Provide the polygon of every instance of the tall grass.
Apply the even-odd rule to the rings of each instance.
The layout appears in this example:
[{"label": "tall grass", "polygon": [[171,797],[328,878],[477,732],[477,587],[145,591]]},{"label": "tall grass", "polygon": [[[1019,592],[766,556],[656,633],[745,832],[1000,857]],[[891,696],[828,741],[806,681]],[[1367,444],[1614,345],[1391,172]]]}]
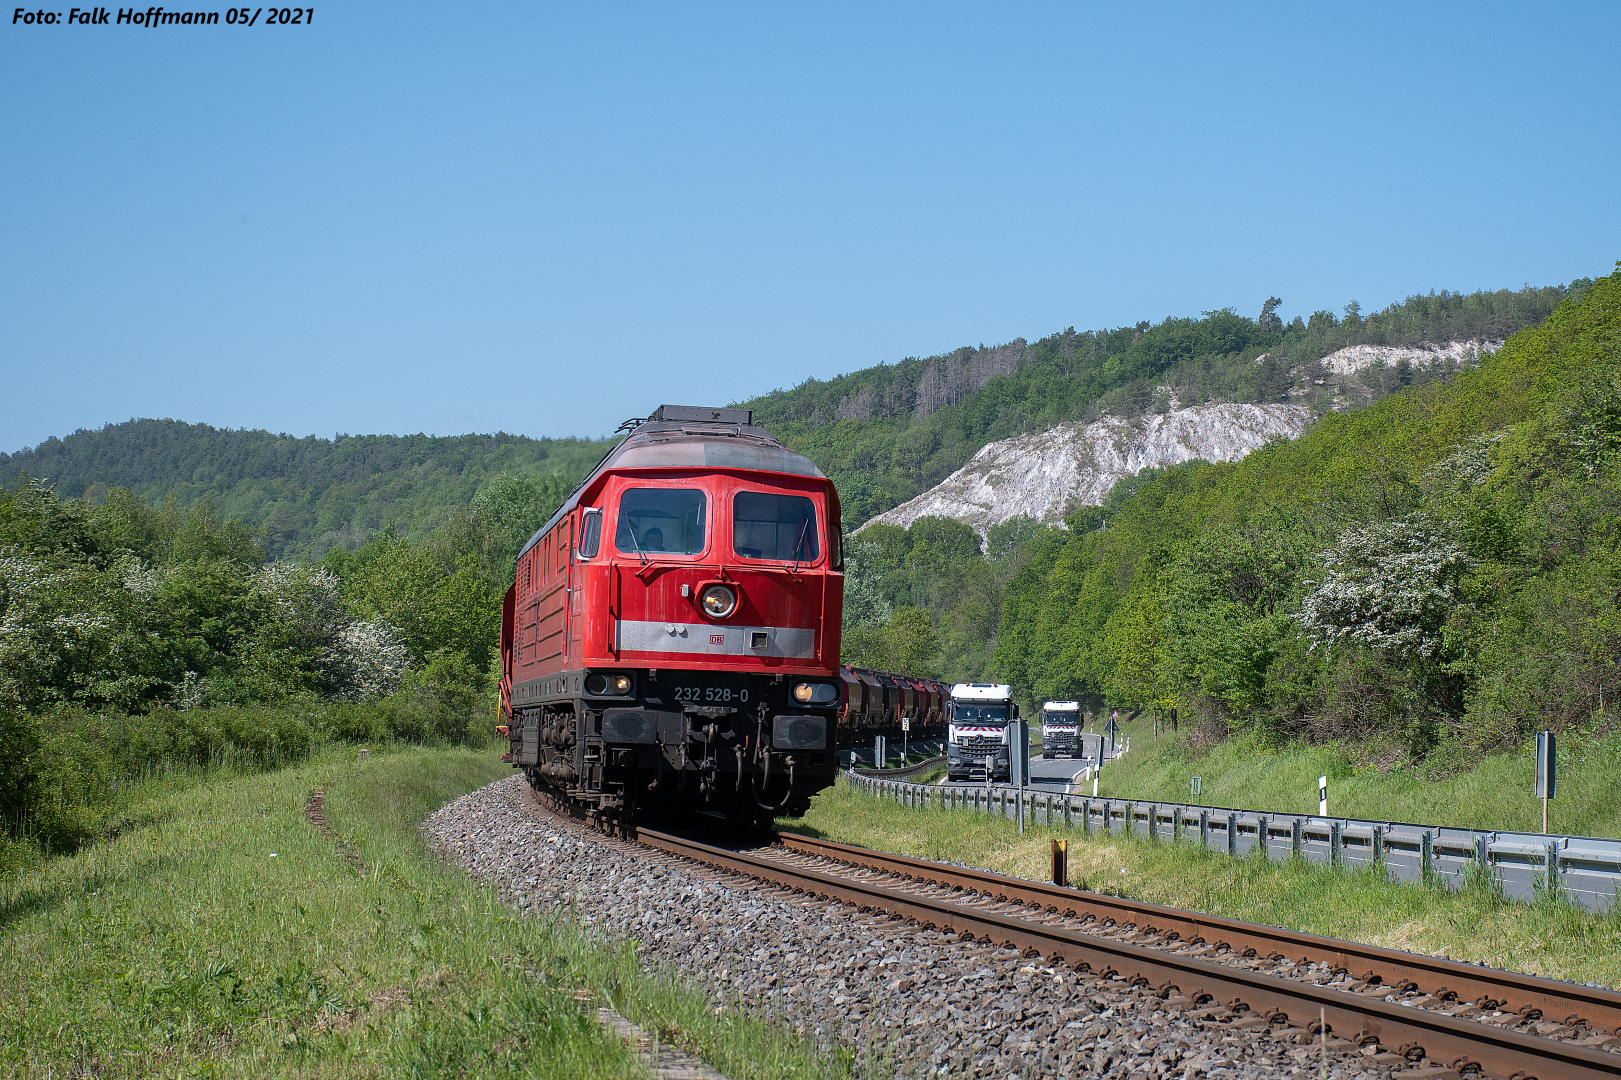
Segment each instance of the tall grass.
[{"label": "tall grass", "polygon": [[[713,1011],[711,1002],[671,978],[643,975],[632,949],[586,936],[569,919],[520,918],[488,888],[427,852],[417,826],[436,805],[509,772],[489,751],[385,747],[364,760],[342,747],[323,749],[298,766],[247,774],[228,769],[156,776],[127,793],[126,825],[116,836],[0,877],[0,1076],[632,1077],[645,1071],[583,1011],[577,993],[616,1007],[665,1039],[690,1047],[736,1078],[825,1075],[827,1063],[776,1028]],[[323,788],[330,840],[312,828],[301,809],[314,789]],[[340,855],[338,843],[360,855],[364,872]]]}]

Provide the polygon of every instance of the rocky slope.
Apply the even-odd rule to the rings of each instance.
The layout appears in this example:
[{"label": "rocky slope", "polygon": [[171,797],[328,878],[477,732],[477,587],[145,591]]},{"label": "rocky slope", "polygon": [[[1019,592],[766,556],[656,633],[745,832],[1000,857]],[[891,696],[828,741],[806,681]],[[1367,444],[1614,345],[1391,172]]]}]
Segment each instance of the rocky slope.
[{"label": "rocky slope", "polygon": [[1379,364],[1395,368],[1404,359],[1414,368],[1433,368],[1450,359],[1458,365],[1472,365],[1482,357],[1495,353],[1505,343],[1501,340],[1475,340],[1471,341],[1453,341],[1438,345],[1402,346],[1357,345],[1339,349],[1323,358],[1323,366],[1329,373],[1342,376],[1353,375]]},{"label": "rocky slope", "polygon": [[931,490],[871,520],[907,527],[923,516],[942,516],[962,521],[982,534],[991,526],[1024,514],[1043,522],[1060,522],[1067,506],[1099,504],[1116,481],[1146,468],[1171,465],[1198,458],[1210,461],[1236,461],[1273,438],[1296,438],[1310,419],[1304,406],[1223,403],[1191,407],[1129,421],[1107,416],[1088,425],[1075,421],[1041,433],[1018,436],[986,445],[963,467]]}]

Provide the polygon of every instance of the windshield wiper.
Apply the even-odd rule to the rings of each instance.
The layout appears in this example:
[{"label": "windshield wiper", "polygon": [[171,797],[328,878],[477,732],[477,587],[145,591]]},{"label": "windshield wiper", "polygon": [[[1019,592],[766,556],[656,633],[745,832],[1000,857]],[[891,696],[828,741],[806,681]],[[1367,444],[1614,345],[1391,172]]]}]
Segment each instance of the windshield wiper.
[{"label": "windshield wiper", "polygon": [[797,573],[798,562],[800,561],[800,551],[802,550],[807,531],[810,523],[808,518],[802,525],[801,531],[795,545],[792,572]]}]

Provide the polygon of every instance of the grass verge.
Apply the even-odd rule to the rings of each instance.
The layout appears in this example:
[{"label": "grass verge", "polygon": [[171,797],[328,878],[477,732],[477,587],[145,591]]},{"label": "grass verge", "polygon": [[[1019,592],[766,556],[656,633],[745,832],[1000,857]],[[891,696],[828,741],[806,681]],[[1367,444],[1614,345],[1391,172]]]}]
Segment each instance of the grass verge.
[{"label": "grass verge", "polygon": [[[1381,755],[1377,748],[1339,743],[1271,746],[1253,737],[1235,736],[1207,748],[1191,747],[1185,735],[1161,734],[1156,741],[1147,721],[1131,725],[1131,752],[1102,770],[1099,796],[1221,806],[1277,812],[1316,814],[1319,776],[1330,780],[1330,812],[1338,816],[1467,828],[1536,832],[1541,830],[1541,803],[1532,795],[1534,746],[1485,758],[1471,768],[1440,779],[1429,778],[1394,752]],[[1560,736],[1557,798],[1550,804],[1550,832],[1621,838],[1621,790],[1613,781],[1621,767],[1621,733],[1590,736],[1574,730]],[[1202,776],[1202,795],[1189,795],[1190,778]]]},{"label": "grass verge", "polygon": [[[580,1008],[579,989],[737,1078],[813,1076],[837,1070],[782,1030],[715,1010],[703,994],[640,972],[633,951],[587,939],[568,920],[519,919],[490,890],[427,852],[416,827],[433,808],[508,772],[488,751],[395,749],[357,760],[352,750],[329,750],[296,767],[249,776],[216,771],[125,795],[125,828],[114,838],[0,877],[0,1075],[394,1077],[639,1076],[645,1071]],[[325,818],[340,841],[363,861],[363,871],[311,826],[301,810],[315,788],[325,789]]]},{"label": "grass verge", "polygon": [[1621,983],[1621,913],[1596,915],[1550,896],[1530,906],[1507,900],[1491,887],[1473,887],[1454,893],[1438,885],[1394,883],[1379,874],[1252,858],[1235,859],[1197,847],[1139,838],[1087,838],[1078,830],[1029,827],[1021,838],[1013,821],[981,813],[912,809],[858,791],[842,782],[817,796],[803,820],[780,819],[777,827],[860,846],[971,865],[1014,876],[1045,880],[1049,869],[1051,838],[1069,839],[1070,885],[1166,905],[1427,954],[1442,955],[1556,978],[1614,986]]}]

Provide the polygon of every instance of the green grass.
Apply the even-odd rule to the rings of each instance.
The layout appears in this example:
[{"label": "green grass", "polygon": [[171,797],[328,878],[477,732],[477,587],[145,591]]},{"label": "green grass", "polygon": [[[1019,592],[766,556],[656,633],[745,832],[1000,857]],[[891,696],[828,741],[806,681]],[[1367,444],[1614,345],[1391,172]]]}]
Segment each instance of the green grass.
[{"label": "green grass", "polygon": [[[115,837],[0,878],[0,1074],[25,1076],[490,1076],[640,1076],[646,1071],[580,1009],[578,989],[737,1078],[827,1075],[833,1066],[782,1030],[715,1010],[703,994],[640,972],[632,951],[587,939],[569,921],[517,918],[491,891],[427,852],[417,826],[437,805],[509,772],[489,751],[396,749],[358,760],[349,749],[323,752],[302,766],[254,775],[217,772],[158,780],[121,797],[125,828]],[[315,787],[326,789],[326,821],[364,861],[363,874],[307,822],[301,808]]]},{"label": "green grass", "polygon": [[[1140,721],[1131,727],[1131,752],[1102,770],[1099,796],[1220,806],[1276,812],[1316,814],[1318,777],[1330,777],[1330,813],[1344,817],[1506,831],[1541,831],[1541,803],[1532,796],[1533,748],[1486,758],[1473,768],[1442,779],[1429,779],[1394,751],[1349,744],[1267,746],[1254,739],[1234,737],[1201,751],[1188,748],[1185,735],[1153,738],[1151,726]],[[1550,807],[1549,830],[1554,833],[1621,838],[1621,789],[1614,781],[1621,769],[1621,733],[1592,737],[1573,732],[1560,737],[1558,792]],[[1202,776],[1202,795],[1191,797],[1188,784],[1194,775]]]},{"label": "green grass", "polygon": [[1250,858],[1235,859],[1186,843],[1174,844],[1139,838],[1087,838],[1077,829],[1047,829],[1030,825],[1021,838],[1013,821],[971,812],[911,809],[858,791],[843,782],[817,796],[803,820],[780,819],[777,827],[871,848],[969,864],[1013,876],[1046,880],[1050,865],[1050,839],[1068,839],[1070,885],[1182,908],[1433,955],[1444,955],[1557,978],[1621,985],[1621,915],[1595,915],[1550,897],[1529,906],[1505,900],[1497,890],[1481,887],[1454,894],[1439,886],[1394,883],[1377,874]]}]

